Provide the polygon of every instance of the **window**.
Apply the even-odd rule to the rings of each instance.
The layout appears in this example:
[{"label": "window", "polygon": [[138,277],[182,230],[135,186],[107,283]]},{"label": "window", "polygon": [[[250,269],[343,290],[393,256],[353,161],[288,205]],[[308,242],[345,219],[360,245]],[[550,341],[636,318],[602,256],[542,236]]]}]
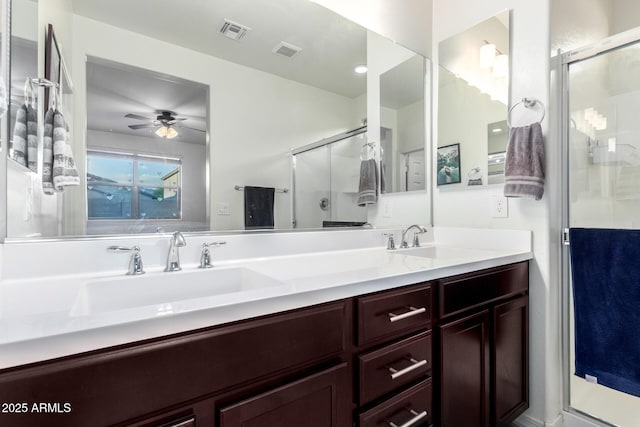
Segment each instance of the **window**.
[{"label": "window", "polygon": [[89,219],[181,219],[181,163],[179,159],[134,154],[88,151],[87,156],[87,201]]}]

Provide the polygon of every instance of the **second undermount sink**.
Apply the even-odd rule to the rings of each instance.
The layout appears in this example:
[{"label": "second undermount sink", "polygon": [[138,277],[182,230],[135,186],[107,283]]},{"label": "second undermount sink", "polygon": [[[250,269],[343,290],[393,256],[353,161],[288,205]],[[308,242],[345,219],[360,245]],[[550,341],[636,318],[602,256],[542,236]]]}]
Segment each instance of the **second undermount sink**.
[{"label": "second undermount sink", "polygon": [[72,316],[98,315],[106,313],[139,308],[152,315],[160,315],[213,307],[254,300],[270,296],[287,287],[281,282],[247,268],[237,267],[169,273],[152,273],[140,276],[126,276],[88,281],[82,285],[71,311]]},{"label": "second undermount sink", "polygon": [[448,260],[469,258],[486,257],[489,252],[485,250],[464,248],[441,246],[427,246],[423,247],[409,248],[398,249],[394,253],[431,259]]}]

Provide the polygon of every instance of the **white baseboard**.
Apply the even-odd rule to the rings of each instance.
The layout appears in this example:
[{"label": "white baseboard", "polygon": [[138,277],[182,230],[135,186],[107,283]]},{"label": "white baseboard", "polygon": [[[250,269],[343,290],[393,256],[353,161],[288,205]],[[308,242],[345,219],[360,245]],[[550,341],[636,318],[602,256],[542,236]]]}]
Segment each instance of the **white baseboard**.
[{"label": "white baseboard", "polygon": [[563,418],[561,413],[553,422],[549,423],[544,423],[544,422],[531,417],[527,415],[523,415],[516,419],[513,424],[518,427],[563,427]]}]

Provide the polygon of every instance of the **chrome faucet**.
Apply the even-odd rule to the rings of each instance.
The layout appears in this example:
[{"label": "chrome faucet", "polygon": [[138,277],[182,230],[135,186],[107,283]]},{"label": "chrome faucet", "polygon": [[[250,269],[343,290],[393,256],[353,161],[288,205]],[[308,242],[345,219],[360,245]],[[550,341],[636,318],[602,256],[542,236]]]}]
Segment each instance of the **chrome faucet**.
[{"label": "chrome faucet", "polygon": [[203,243],[202,248],[199,268],[209,268],[213,267],[211,253],[209,247],[212,246],[216,247],[224,245],[228,242],[224,241],[216,241],[211,243]]},{"label": "chrome faucet", "polygon": [[172,236],[170,242],[169,246],[169,250],[167,258],[165,272],[180,271],[181,269],[179,257],[179,252],[178,248],[186,246],[186,242],[184,237],[181,232],[175,231]]},{"label": "chrome faucet", "polygon": [[427,232],[428,231],[425,227],[420,225],[415,224],[408,227],[403,231],[402,235],[401,244],[401,248],[408,248],[409,246],[406,240],[406,236],[409,231],[414,228],[418,230],[414,233],[413,242],[413,247],[420,247],[419,235]]},{"label": "chrome faucet", "polygon": [[145,273],[143,267],[143,263],[141,255],[139,246],[126,247],[118,246],[110,246],[106,249],[110,252],[120,253],[123,252],[128,252],[132,253],[129,264],[128,268],[127,275],[140,275]]}]

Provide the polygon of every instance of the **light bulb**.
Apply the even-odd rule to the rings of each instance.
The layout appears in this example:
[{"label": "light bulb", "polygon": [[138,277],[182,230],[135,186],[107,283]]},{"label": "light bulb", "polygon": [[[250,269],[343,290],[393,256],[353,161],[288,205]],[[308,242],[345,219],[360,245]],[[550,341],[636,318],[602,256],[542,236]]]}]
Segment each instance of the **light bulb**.
[{"label": "light bulb", "polygon": [[169,127],[166,134],[166,138],[168,139],[172,139],[179,135],[178,134],[178,133],[173,127]]},{"label": "light bulb", "polygon": [[367,72],[368,70],[367,66],[365,65],[358,65],[354,68],[354,72],[358,74],[363,74]]},{"label": "light bulb", "polygon": [[495,62],[493,66],[493,75],[496,77],[506,77],[508,73],[508,65],[509,67],[508,55],[504,54],[500,54],[495,58]]},{"label": "light bulb", "polygon": [[479,65],[481,69],[488,69],[492,67],[495,61],[496,51],[496,45],[494,44],[487,43],[480,48]]},{"label": "light bulb", "polygon": [[162,126],[158,128],[155,133],[156,135],[162,138],[166,136],[167,136],[168,131],[169,127],[168,129],[166,126]]}]

